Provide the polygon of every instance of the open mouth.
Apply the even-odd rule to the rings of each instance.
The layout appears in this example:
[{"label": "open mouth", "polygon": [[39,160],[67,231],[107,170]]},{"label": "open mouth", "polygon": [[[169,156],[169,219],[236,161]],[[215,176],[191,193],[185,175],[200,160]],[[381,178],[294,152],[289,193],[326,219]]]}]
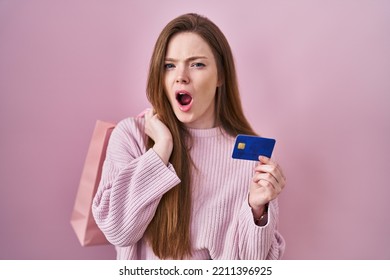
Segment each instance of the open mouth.
[{"label": "open mouth", "polygon": [[185,92],[178,92],[176,95],[176,99],[180,105],[185,106],[189,105],[192,101],[192,96]]}]

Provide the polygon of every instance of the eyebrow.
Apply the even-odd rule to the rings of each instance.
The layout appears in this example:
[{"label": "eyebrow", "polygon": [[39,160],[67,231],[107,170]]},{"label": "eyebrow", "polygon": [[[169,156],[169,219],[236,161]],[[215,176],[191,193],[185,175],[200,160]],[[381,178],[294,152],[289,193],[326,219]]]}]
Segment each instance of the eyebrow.
[{"label": "eyebrow", "polygon": [[[189,57],[184,60],[187,61],[192,61],[200,59],[208,59],[208,57],[204,56],[191,56],[193,57]],[[165,61],[173,62],[177,62],[179,60],[177,59],[167,57],[166,56]]]}]

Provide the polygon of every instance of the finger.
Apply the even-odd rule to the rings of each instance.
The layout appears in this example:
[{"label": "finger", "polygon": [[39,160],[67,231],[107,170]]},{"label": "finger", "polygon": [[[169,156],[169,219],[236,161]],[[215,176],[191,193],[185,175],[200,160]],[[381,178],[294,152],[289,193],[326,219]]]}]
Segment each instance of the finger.
[{"label": "finger", "polygon": [[[272,160],[271,159],[264,156],[259,156],[259,161],[257,164],[255,169],[260,166],[261,166],[268,165],[273,166],[275,167],[271,167],[271,169],[276,168],[281,177],[285,180],[286,180],[286,178],[280,165],[276,162]],[[261,167],[260,167],[259,170],[255,170],[261,172]]]},{"label": "finger", "polygon": [[[266,167],[267,171],[265,172],[272,172],[272,170],[276,169],[280,169],[279,165],[275,162],[273,161],[269,158],[265,156],[260,156],[258,157],[259,161],[258,164],[256,166],[255,170],[261,172],[262,172],[261,167],[262,166],[269,166],[271,167]],[[282,175],[281,170],[279,170],[280,175]],[[256,168],[259,167],[261,168]],[[258,170],[259,169],[261,170]]]},{"label": "finger", "polygon": [[286,178],[282,169],[278,163],[274,161],[267,157],[263,156],[259,156],[259,159],[260,163],[263,163],[271,165],[275,165],[279,171],[281,175],[284,179],[285,180]]},{"label": "finger", "polygon": [[255,172],[262,173],[266,173],[270,174],[279,182],[283,181],[284,179],[283,175],[282,175],[280,167],[277,165],[272,165],[266,164],[268,165],[262,164],[258,164],[254,169]]},{"label": "finger", "polygon": [[266,164],[270,162],[271,160],[271,159],[265,156],[260,155],[258,158],[260,162]]},{"label": "finger", "polygon": [[152,119],[155,114],[155,112],[153,108],[149,108],[145,114],[145,119],[150,120]]},{"label": "finger", "polygon": [[144,114],[145,118],[151,119],[150,118],[152,115],[152,110],[153,109],[150,108],[146,109]]},{"label": "finger", "polygon": [[253,181],[261,187],[268,187],[274,189],[278,194],[282,189],[282,187],[281,186],[273,176],[268,173],[256,173],[253,178]]},{"label": "finger", "polygon": [[275,161],[274,161],[271,159],[265,156],[259,156],[258,160],[259,159],[260,166],[261,164],[266,165],[271,165],[278,166],[278,163]]}]

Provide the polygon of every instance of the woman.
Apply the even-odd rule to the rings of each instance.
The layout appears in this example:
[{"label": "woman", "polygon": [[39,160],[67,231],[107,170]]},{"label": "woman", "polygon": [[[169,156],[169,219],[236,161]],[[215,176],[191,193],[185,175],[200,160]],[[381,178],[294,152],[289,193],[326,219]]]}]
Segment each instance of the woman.
[{"label": "woman", "polygon": [[98,225],[110,242],[116,246],[118,259],[280,259],[286,244],[277,230],[278,216],[277,197],[285,186],[285,178],[280,166],[268,158],[260,156],[258,162],[231,159],[235,136],[239,134],[255,134],[245,117],[241,106],[232,52],[226,38],[216,25],[206,18],[195,14],[185,14],[171,21],[162,31],[156,43],[151,60],[147,88],[147,96],[153,107],[142,116],[123,120],[117,126],[111,136],[103,169],[102,179],[93,203],[93,214]]}]

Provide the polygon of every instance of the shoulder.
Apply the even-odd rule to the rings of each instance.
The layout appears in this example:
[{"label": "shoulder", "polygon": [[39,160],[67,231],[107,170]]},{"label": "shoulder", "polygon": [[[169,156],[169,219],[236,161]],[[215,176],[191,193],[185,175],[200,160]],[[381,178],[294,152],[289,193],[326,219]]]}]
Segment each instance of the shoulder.
[{"label": "shoulder", "polygon": [[120,132],[124,133],[137,134],[144,134],[144,128],[145,122],[143,117],[129,117],[119,121],[114,130]]},{"label": "shoulder", "polygon": [[110,142],[112,142],[121,145],[130,145],[143,146],[145,142],[146,138],[144,127],[145,122],[143,117],[128,117],[118,122],[114,129],[110,138]]}]

